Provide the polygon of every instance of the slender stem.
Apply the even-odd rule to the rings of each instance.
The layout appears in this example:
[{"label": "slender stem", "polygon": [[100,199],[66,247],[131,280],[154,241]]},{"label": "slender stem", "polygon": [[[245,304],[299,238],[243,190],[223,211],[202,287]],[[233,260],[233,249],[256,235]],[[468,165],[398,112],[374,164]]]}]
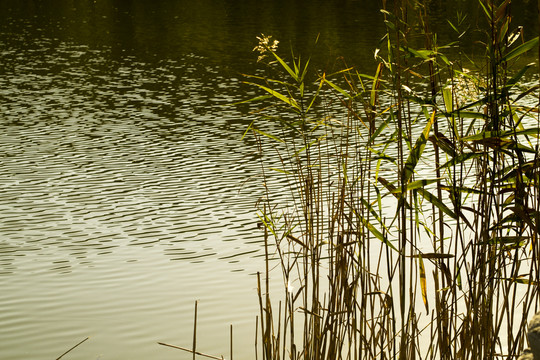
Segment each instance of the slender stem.
[{"label": "slender stem", "polygon": [[195,301],[194,315],[194,319],[193,338],[193,348],[192,346],[193,360],[197,359],[196,358],[196,353],[197,355],[196,348],[197,328],[197,313],[198,301]]},{"label": "slender stem", "polygon": [[195,353],[193,350],[193,349],[186,348],[161,342],[158,342],[158,344],[164,346],[173,348],[181,350],[188,352],[193,353],[193,356],[197,355],[205,357],[212,359],[219,360],[223,360],[223,359],[222,355],[221,357],[211,355],[196,351]]},{"label": "slender stem", "polygon": [[56,359],[57,360],[61,359],[63,356],[67,354],[74,349],[89,339],[89,337],[86,338],[81,341],[65,352]]}]

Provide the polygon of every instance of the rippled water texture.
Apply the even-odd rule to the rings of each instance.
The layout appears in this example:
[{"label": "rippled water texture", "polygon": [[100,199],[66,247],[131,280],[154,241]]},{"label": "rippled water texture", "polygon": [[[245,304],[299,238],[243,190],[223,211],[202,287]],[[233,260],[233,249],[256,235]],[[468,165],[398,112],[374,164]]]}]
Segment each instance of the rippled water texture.
[{"label": "rippled water texture", "polygon": [[0,209],[2,216],[0,222],[0,359],[55,358],[83,338],[91,336],[70,358],[178,358],[178,351],[157,346],[157,340],[186,346],[190,344],[194,300],[200,300],[200,349],[210,351],[228,352],[229,323],[236,324],[238,337],[252,336],[256,312],[255,279],[252,275],[260,265],[256,258],[260,250],[260,233],[256,230],[254,209],[255,195],[248,180],[257,169],[250,150],[240,139],[247,123],[231,110],[219,106],[233,102],[233,96],[218,90],[239,85],[234,78],[224,78],[219,67],[206,64],[204,58],[189,53],[176,60],[166,59],[151,63],[140,62],[133,55],[115,59],[108,48],[97,49],[43,36],[30,39],[24,35],[4,34],[1,43],[0,62],[4,67],[0,82]]}]

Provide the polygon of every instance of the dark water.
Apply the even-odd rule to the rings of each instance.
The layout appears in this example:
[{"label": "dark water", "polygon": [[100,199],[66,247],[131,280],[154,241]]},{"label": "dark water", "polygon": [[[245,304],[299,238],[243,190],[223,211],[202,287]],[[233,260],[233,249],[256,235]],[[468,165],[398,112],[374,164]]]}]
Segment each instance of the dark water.
[{"label": "dark water", "polygon": [[[284,53],[291,47],[296,51],[313,54],[316,67],[331,69],[340,64],[340,56],[369,74],[373,68],[373,52],[384,30],[377,1],[209,1],[113,1],[42,1],[2,0],[0,10],[0,359],[55,358],[88,335],[91,339],[69,354],[70,359],[172,359],[190,355],[156,345],[160,341],[190,347],[194,300],[199,300],[199,350],[218,355],[228,353],[229,323],[234,325],[236,358],[252,358],[257,301],[255,272],[262,269],[261,233],[256,228],[255,202],[262,191],[253,144],[240,138],[253,116],[227,104],[249,97],[253,90],[241,84],[242,74],[256,72],[255,37],[263,32],[280,40]],[[431,1],[430,5],[436,25],[445,30],[445,18],[454,16],[455,8],[444,1]],[[533,23],[536,15],[525,1],[516,6],[516,22]],[[477,9],[457,1],[474,19]],[[440,40],[451,39],[451,33],[441,32]],[[320,33],[317,48],[312,44]]]}]

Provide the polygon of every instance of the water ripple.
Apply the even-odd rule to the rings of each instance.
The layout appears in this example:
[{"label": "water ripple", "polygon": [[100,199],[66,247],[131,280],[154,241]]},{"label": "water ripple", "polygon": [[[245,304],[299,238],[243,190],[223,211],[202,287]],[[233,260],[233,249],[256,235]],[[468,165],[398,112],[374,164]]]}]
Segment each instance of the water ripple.
[{"label": "water ripple", "polygon": [[[210,77],[198,79],[182,77],[197,64],[184,65],[182,60],[164,62],[156,67],[127,58],[119,62],[112,61],[101,51],[62,42],[51,48],[51,39],[39,39],[31,48],[19,43],[22,52],[2,51],[0,59],[8,69],[0,80],[0,99],[0,112],[5,115],[0,124],[0,201],[3,217],[0,221],[0,236],[11,241],[9,247],[0,242],[0,260],[4,272],[11,272],[18,262],[12,255],[36,253],[50,258],[50,270],[61,272],[70,271],[75,264],[91,264],[93,255],[110,254],[127,247],[163,247],[163,254],[173,260],[201,261],[212,257],[227,261],[257,253],[260,249],[241,239],[250,237],[254,227],[242,215],[252,211],[253,197],[239,194],[242,182],[253,169],[246,160],[247,153],[239,139],[244,122],[225,121],[204,107],[214,101],[211,89],[223,86],[224,79]],[[246,243],[233,247],[224,244],[238,241]],[[231,128],[238,128],[238,137],[231,135]],[[180,243],[186,244],[185,248],[170,247]]]}]

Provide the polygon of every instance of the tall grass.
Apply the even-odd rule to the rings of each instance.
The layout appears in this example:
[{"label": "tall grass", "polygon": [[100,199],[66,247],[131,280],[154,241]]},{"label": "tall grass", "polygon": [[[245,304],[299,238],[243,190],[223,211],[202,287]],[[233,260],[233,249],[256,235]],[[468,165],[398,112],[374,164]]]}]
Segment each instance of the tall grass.
[{"label": "tall grass", "polygon": [[[511,21],[511,1],[479,0],[485,21],[485,58],[467,63],[468,70],[458,56],[443,55],[446,47],[437,45],[436,36],[430,32],[428,11],[421,0],[395,0],[390,8],[384,0],[382,10],[388,30],[378,50],[372,76],[347,67],[332,74],[310,70],[309,61],[293,54],[288,58],[278,54],[277,43],[262,36],[258,49],[268,65],[266,76],[252,76],[247,82],[261,90],[261,120],[251,124],[245,136],[252,134],[257,140],[264,180],[258,213],[264,233],[267,271],[258,277],[260,344],[257,355],[265,359],[474,359],[512,358],[524,348],[526,320],[538,308],[540,211],[538,97],[538,85],[527,86],[523,77],[532,65],[518,66],[530,50],[538,47],[538,38],[526,41]],[[269,277],[282,276],[284,287],[276,289]],[[449,23],[459,36],[461,20]]]}]

